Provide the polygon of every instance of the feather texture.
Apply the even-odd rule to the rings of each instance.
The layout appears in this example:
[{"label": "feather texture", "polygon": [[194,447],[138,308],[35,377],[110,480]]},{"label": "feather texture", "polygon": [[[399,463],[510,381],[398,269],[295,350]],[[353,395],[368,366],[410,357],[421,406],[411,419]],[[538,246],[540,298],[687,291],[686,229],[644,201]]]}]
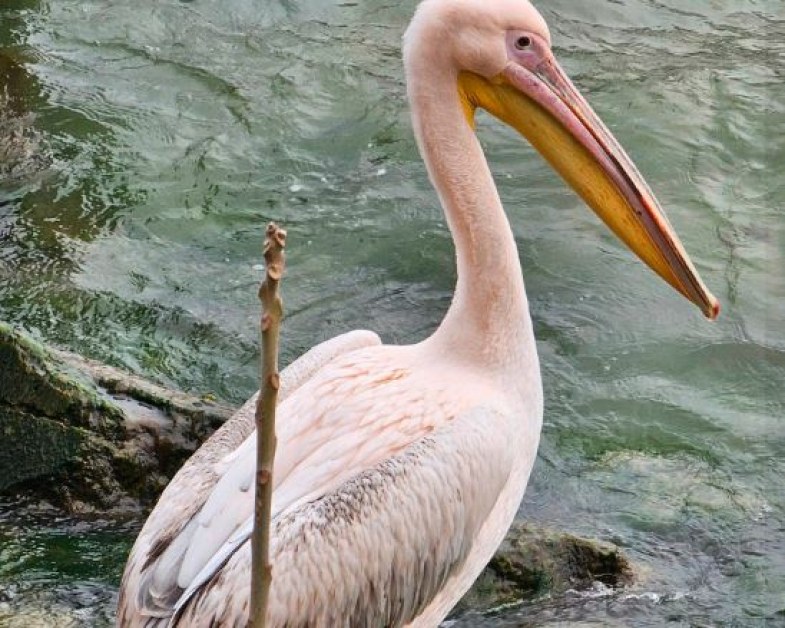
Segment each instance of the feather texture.
[{"label": "feather texture", "polygon": [[[273,527],[272,563],[274,567],[268,625],[272,628],[284,626],[398,626],[410,623],[427,607],[449,579],[459,572],[477,539],[480,530],[509,481],[514,465],[509,445],[513,429],[500,413],[479,406],[455,418],[454,424],[421,438],[404,451],[360,472],[326,495],[276,516]],[[245,625],[248,615],[250,551],[247,526],[246,539],[183,608],[175,622],[186,627]],[[418,583],[413,596],[412,583]]]},{"label": "feather texture", "polygon": [[[122,626],[155,626],[154,618],[163,618],[168,621],[175,603],[183,592],[177,581],[182,561],[197,525],[193,517],[200,511],[216,484],[239,453],[239,446],[253,433],[256,396],[253,396],[190,458],[165,489],[138,537],[129,557],[120,588],[117,623]],[[295,390],[310,379],[321,368],[337,356],[365,347],[379,345],[380,341],[376,333],[365,331],[354,331],[329,340],[313,348],[281,372],[279,399],[283,402]]]}]

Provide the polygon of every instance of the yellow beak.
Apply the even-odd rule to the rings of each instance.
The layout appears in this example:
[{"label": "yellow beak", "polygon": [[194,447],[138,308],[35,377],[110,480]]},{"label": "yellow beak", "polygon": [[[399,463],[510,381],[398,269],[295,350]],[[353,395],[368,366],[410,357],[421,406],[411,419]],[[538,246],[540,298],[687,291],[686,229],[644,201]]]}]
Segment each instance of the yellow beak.
[{"label": "yellow beak", "polygon": [[467,116],[472,124],[475,108],[479,106],[519,131],[630,249],[645,263],[684,296],[697,305],[708,318],[715,319],[719,313],[719,302],[706,288],[654,196],[632,162],[552,57],[534,73],[511,63],[500,75],[490,80],[469,72],[462,72],[459,78],[459,88]]}]

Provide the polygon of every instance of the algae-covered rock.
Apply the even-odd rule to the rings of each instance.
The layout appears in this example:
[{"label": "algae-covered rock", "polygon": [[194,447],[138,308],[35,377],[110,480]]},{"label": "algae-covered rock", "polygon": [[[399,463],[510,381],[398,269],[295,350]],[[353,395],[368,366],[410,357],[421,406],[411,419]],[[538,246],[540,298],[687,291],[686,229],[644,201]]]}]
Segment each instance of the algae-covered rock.
[{"label": "algae-covered rock", "polygon": [[90,378],[59,361],[42,344],[0,322],[0,404],[26,409],[32,413],[50,417],[66,417],[69,425],[85,428],[105,436],[118,436],[122,431],[123,413],[103,396]]},{"label": "algae-covered rock", "polygon": [[0,448],[0,489],[28,479],[49,474],[78,457],[80,451],[89,437],[89,433],[45,417],[34,416],[21,409],[0,405],[0,437],[2,441]]},{"label": "algae-covered rock", "polygon": [[154,499],[179,466],[220,423],[232,413],[230,409],[167,390],[116,369],[95,363],[65,352],[49,349],[22,333],[0,322],[0,491],[21,493],[46,499],[71,510],[95,507],[105,509],[114,507],[128,497],[144,501]]},{"label": "algae-covered rock", "polygon": [[620,587],[633,583],[633,570],[631,564],[618,547],[608,543],[575,536],[571,534],[523,523],[517,523],[512,526],[505,539],[485,570],[461,603],[461,609],[485,610],[544,595],[560,595],[571,589],[586,589],[598,582],[611,587]]}]

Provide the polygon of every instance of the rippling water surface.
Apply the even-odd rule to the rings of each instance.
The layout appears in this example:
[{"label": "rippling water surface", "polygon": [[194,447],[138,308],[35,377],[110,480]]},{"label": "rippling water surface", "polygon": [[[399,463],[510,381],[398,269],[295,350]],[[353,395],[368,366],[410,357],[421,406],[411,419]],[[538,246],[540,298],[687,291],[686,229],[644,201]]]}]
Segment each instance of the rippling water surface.
[{"label": "rippling water surface", "polygon": [[[291,233],[284,354],[286,362],[326,337],[360,326],[375,329],[389,342],[416,342],[435,327],[450,301],[454,272],[450,238],[413,143],[401,71],[400,38],[415,2],[295,0],[192,0],[4,0],[0,9],[0,76],[14,115],[33,112],[36,157],[0,183],[0,317],[52,342],[180,388],[238,403],[254,390],[259,247],[265,221],[279,219]],[[546,415],[541,453],[519,516],[621,544],[640,571],[639,583],[625,592],[597,591],[535,602],[488,617],[463,618],[459,626],[633,625],[772,626],[785,624],[785,391],[785,10],[781,0],[552,0],[539,3],[552,28],[557,56],[637,162],[665,207],[705,279],[724,305],[722,318],[712,325],[631,257],[515,134],[484,116],[479,128],[521,251],[544,374]],[[78,625],[110,622],[115,589],[135,529],[20,516],[10,503],[0,507],[0,623]]]}]

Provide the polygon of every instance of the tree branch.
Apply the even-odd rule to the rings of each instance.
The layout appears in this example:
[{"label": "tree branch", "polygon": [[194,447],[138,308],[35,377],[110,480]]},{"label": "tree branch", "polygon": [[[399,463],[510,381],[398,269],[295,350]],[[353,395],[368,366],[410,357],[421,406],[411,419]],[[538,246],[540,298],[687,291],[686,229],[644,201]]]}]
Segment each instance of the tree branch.
[{"label": "tree branch", "polygon": [[278,285],[285,267],[284,251],[286,232],[273,223],[267,226],[264,253],[266,270],[264,279],[258,292],[262,305],[261,330],[262,358],[260,391],[256,409],[257,459],[254,525],[252,536],[251,606],[248,625],[254,628],[264,628],[265,624],[272,573],[269,554],[273,484],[273,464],[276,446],[275,415],[278,391],[280,384],[278,365],[279,328],[283,313],[282,301],[278,293]]}]

